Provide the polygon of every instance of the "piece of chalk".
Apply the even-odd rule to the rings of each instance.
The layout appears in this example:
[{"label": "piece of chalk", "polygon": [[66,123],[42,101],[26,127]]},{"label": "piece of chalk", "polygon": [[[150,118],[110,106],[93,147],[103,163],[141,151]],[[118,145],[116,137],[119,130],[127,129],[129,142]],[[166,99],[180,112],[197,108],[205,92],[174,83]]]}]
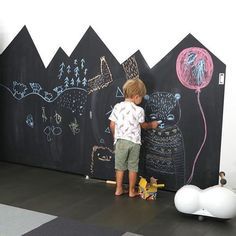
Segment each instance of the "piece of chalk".
[{"label": "piece of chalk", "polygon": [[109,184],[116,184],[116,181],[108,180],[106,180],[106,183]]}]

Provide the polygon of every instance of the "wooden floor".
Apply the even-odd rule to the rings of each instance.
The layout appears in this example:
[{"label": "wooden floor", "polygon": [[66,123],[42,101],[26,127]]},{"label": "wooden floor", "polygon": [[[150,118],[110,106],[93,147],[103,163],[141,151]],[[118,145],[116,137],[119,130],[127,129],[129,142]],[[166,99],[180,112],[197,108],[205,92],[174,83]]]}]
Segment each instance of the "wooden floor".
[{"label": "wooden floor", "polygon": [[183,236],[192,235],[221,236],[225,235],[230,236],[236,235],[236,219],[232,219],[227,221],[223,221],[211,218],[206,218],[203,222],[198,221],[197,216],[182,214],[176,211],[174,204],[174,192],[159,190],[157,200],[153,201],[146,201],[139,198],[132,199],[127,196],[115,197],[114,192],[115,186],[107,184],[105,182],[91,179],[87,180],[82,176],[50,170],[9,163],[5,162],[0,162],[0,203],[40,212],[72,219],[78,220],[85,223],[122,230],[143,235],[174,235]]}]

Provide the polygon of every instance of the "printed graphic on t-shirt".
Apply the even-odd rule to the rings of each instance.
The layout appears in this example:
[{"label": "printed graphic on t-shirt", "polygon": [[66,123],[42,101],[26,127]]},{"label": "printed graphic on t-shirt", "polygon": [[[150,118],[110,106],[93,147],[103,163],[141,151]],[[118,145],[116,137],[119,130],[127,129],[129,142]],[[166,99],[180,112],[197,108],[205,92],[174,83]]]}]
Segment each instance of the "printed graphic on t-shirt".
[{"label": "printed graphic on t-shirt", "polygon": [[141,144],[141,132],[140,123],[144,122],[144,109],[136,105],[132,102],[125,101],[120,103],[116,104],[109,118],[111,120],[115,122],[115,143],[117,139],[124,139],[129,140],[135,143]]}]

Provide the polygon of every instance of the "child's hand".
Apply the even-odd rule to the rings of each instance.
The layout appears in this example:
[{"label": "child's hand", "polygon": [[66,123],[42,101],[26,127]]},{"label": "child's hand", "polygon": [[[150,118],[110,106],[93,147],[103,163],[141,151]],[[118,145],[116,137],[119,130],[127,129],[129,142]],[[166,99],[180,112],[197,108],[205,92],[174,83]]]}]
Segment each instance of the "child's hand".
[{"label": "child's hand", "polygon": [[146,129],[156,129],[159,125],[160,124],[163,122],[160,120],[157,121],[145,122],[144,122],[140,124],[141,126],[141,128]]},{"label": "child's hand", "polygon": [[159,121],[152,121],[151,124],[152,129],[154,129],[158,127],[162,122],[162,120],[157,120]]},{"label": "child's hand", "polygon": [[154,129],[158,127],[158,121],[152,121],[153,122],[150,122],[152,130],[153,129]]}]

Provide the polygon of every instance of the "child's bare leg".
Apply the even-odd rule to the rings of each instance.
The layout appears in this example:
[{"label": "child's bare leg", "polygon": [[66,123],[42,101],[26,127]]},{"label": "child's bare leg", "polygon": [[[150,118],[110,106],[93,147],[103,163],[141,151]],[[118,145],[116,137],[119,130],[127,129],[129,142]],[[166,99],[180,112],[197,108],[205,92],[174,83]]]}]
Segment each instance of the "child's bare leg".
[{"label": "child's bare leg", "polygon": [[123,194],[123,181],[124,171],[118,170],[116,170],[116,190],[115,195],[118,196]]},{"label": "child's bare leg", "polygon": [[137,176],[137,172],[129,171],[129,197],[134,197],[138,195],[139,195],[137,191],[135,189],[136,182]]}]

